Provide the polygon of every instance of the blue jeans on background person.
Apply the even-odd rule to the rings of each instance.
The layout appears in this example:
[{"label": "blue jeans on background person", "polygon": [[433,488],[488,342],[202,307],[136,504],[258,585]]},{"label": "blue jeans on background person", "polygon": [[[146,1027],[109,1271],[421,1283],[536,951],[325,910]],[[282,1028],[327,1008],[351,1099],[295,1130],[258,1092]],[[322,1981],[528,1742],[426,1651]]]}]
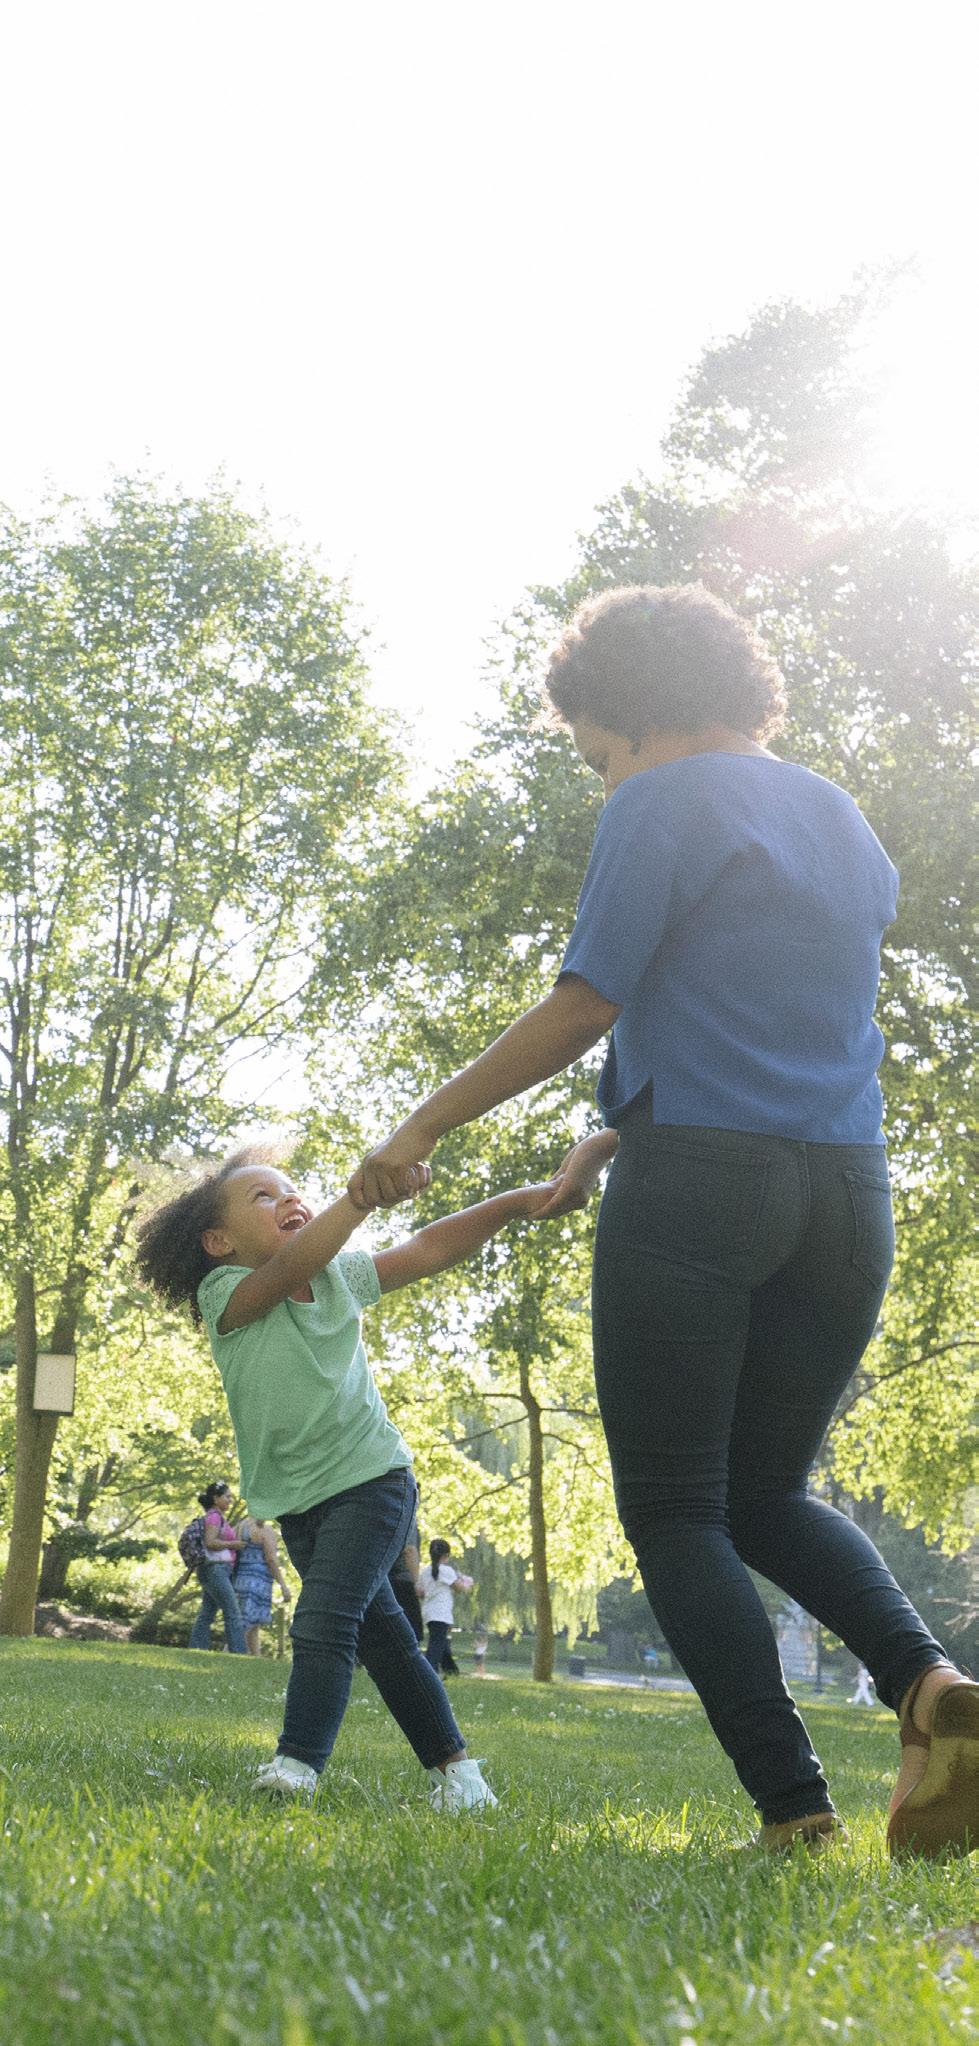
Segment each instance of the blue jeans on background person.
[{"label": "blue jeans on background person", "polygon": [[820,1144],[690,1126],[656,1126],[646,1096],[624,1117],[596,1231],[593,1302],[596,1386],[612,1464],[617,1507],[663,1635],[700,1697],[711,1724],[766,1824],[833,1809],[825,1778],[784,1680],[771,1625],[746,1565],[766,1577],[840,1638],[869,1669],[881,1700],[896,1709],[915,1675],[944,1656],[869,1539],[847,1517],[807,1492],[808,1479],[836,1406],[874,1332],[893,1256],[893,1227],[885,1150],[881,1147]]},{"label": "blue jeans on background person", "polygon": [[423,1654],[387,1576],[406,1543],[417,1499],[412,1470],[401,1466],[299,1513],[280,1515],[279,1524],[287,1552],[303,1582],[291,1627],[293,1659],[278,1750],[321,1771],[333,1748],[349,1698],[356,1656],[360,1659],[422,1765],[433,1769],[466,1747],[449,1706],[444,1687]]},{"label": "blue jeans on background person", "polygon": [[247,1651],[244,1627],[229,1565],[221,1562],[202,1562],[196,1569],[202,1589],[202,1602],[191,1631],[189,1642],[191,1649],[210,1649],[212,1623],[218,1611],[223,1613],[228,1650],[232,1653],[244,1655]]},{"label": "blue jeans on background person", "polygon": [[447,1651],[450,1632],[450,1623],[434,1620],[428,1622],[428,1643],[425,1652],[426,1658],[436,1672],[441,1672]]}]

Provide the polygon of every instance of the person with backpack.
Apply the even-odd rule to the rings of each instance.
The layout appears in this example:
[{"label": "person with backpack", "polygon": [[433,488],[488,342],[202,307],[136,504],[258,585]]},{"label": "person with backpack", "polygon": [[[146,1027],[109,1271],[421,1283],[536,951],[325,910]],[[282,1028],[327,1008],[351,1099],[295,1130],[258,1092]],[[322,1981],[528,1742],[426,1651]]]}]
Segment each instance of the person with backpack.
[{"label": "person with backpack", "polygon": [[219,1610],[224,1618],[227,1647],[232,1654],[246,1654],[247,1648],[244,1625],[232,1578],[232,1572],[239,1552],[245,1545],[225,1517],[232,1503],[230,1487],[222,1480],[208,1485],[198,1497],[204,1516],[186,1529],[180,1540],[181,1555],[195,1567],[202,1592],[201,1604],[192,1627],[188,1645],[195,1649],[210,1649],[212,1623]]}]

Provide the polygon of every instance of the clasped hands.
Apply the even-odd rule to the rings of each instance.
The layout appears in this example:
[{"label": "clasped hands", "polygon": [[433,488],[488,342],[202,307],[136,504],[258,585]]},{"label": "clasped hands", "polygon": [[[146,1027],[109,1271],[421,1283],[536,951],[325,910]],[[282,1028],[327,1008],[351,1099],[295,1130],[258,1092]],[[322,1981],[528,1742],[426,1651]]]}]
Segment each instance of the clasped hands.
[{"label": "clasped hands", "polygon": [[[370,1152],[350,1178],[347,1191],[354,1204],[367,1210],[412,1198],[431,1184],[431,1168],[423,1160],[434,1147],[435,1139],[427,1139],[407,1122],[382,1144]],[[540,1188],[541,1204],[527,1209],[534,1219],[554,1219],[585,1206],[603,1170],[615,1152],[618,1140],[615,1130],[605,1130],[579,1141],[568,1153],[551,1181]]]}]

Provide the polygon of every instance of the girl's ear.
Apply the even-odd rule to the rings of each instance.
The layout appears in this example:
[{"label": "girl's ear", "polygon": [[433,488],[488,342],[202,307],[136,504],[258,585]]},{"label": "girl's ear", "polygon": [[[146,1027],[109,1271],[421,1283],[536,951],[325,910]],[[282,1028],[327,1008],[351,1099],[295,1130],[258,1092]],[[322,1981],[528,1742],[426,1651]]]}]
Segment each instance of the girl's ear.
[{"label": "girl's ear", "polygon": [[209,1256],[220,1258],[226,1257],[232,1252],[233,1247],[227,1234],[223,1229],[212,1228],[203,1232],[201,1239],[202,1246]]}]

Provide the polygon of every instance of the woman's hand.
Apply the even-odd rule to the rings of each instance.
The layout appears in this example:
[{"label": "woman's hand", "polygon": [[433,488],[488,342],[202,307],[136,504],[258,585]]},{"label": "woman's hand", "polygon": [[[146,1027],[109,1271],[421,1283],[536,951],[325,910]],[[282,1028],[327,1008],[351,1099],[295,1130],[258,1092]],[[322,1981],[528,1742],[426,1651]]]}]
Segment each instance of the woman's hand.
[{"label": "woman's hand", "polygon": [[560,1166],[553,1182],[554,1192],[551,1198],[536,1214],[536,1219],[555,1219],[586,1205],[604,1169],[614,1155],[618,1144],[618,1133],[614,1130],[604,1130],[585,1139],[573,1147]]},{"label": "woman's hand", "polygon": [[427,1139],[410,1120],[367,1156],[348,1182],[348,1195],[355,1205],[368,1209],[378,1206],[387,1206],[415,1196],[431,1183],[431,1169],[423,1161],[434,1147],[435,1138]]}]

